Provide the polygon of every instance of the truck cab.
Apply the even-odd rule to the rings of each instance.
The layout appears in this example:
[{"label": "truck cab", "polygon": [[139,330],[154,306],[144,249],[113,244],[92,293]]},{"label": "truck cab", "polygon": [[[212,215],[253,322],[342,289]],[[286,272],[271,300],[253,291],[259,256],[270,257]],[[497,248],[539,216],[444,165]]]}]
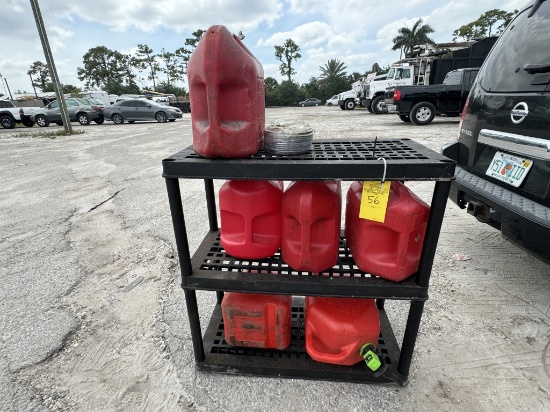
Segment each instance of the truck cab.
[{"label": "truck cab", "polygon": [[385,98],[386,109],[390,113],[395,113],[399,115],[400,119],[406,122],[411,122],[416,125],[425,125],[430,123],[434,118],[436,114],[444,114],[451,117],[460,115],[465,104],[468,95],[476,78],[479,68],[466,68],[451,71],[447,74],[442,84],[430,85],[402,86],[399,85],[386,89]]},{"label": "truck cab", "polygon": [[[364,92],[361,98],[361,104],[370,112],[376,114],[381,114],[386,112],[385,109],[384,96],[386,88],[398,85],[413,85],[415,77],[415,67],[407,63],[396,65],[391,67],[384,80],[373,81],[366,84],[364,88]],[[416,74],[417,82],[419,76]],[[424,77],[422,74],[422,81]]]}]

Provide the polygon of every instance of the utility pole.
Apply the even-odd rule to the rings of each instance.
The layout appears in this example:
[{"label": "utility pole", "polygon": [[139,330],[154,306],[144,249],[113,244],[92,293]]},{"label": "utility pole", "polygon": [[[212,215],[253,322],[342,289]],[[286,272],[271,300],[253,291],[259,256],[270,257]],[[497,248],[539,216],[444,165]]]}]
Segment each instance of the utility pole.
[{"label": "utility pole", "polygon": [[10,96],[10,100],[13,100],[13,95],[12,97],[11,91],[9,87],[9,85],[6,78],[4,76],[4,80],[5,84],[7,87],[8,92]]},{"label": "utility pole", "polygon": [[5,94],[7,97],[8,92],[7,94],[6,86],[5,86],[2,74],[0,72],[0,82],[2,85],[4,89]]},{"label": "utility pole", "polygon": [[40,10],[38,0],[30,0],[33,13],[42,45],[49,71],[51,75],[54,88],[61,112],[61,116],[65,130],[68,134],[72,134],[73,132],[68,113],[67,108],[62,89],[58,76],[48,40],[46,31]]},{"label": "utility pole", "polygon": [[36,99],[38,99],[38,97],[34,83],[32,77],[31,73],[30,72],[28,73],[31,81],[31,86],[32,84],[35,95]]}]

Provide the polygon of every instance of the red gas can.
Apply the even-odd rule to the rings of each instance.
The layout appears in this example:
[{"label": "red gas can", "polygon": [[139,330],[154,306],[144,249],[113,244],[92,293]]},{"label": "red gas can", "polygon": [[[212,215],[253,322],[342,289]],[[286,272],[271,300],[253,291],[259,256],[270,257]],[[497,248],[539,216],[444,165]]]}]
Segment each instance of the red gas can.
[{"label": "red gas can", "polygon": [[363,360],[360,354],[361,347],[366,343],[377,345],[380,332],[379,314],[374,299],[345,298],[306,297],[305,315],[306,351],[314,360],[327,363],[342,365],[352,365]]},{"label": "red gas can", "polygon": [[282,208],[283,216],[282,241],[282,258],[293,270],[308,271],[317,273],[330,268],[336,264],[339,250],[341,210],[341,187],[339,181],[298,181],[290,184],[283,196]]},{"label": "red gas can", "polygon": [[189,60],[187,68],[190,93],[193,146],[195,152],[205,157],[239,158],[254,156],[262,146],[265,123],[264,76],[261,64],[235,35],[231,34],[224,26],[212,26],[205,33]]},{"label": "red gas can", "polygon": [[291,313],[292,297],[284,295],[269,295],[226,292],[221,303],[224,326],[225,339],[228,345],[250,347],[284,349],[289,346],[291,337]]},{"label": "red gas can", "polygon": [[244,180],[229,180],[220,188],[219,199],[221,227],[220,234],[221,245],[230,255],[244,259],[257,259],[264,258],[274,255],[281,246],[281,223],[282,219],[281,206],[283,191],[283,182],[279,181]]},{"label": "red gas can", "polygon": [[402,184],[394,180],[391,184],[386,214],[384,223],[359,218],[359,212],[363,186],[362,182],[355,182],[350,186],[347,195],[345,233],[347,244],[357,266],[362,271],[394,281],[401,281],[415,272],[418,268],[430,207]]}]

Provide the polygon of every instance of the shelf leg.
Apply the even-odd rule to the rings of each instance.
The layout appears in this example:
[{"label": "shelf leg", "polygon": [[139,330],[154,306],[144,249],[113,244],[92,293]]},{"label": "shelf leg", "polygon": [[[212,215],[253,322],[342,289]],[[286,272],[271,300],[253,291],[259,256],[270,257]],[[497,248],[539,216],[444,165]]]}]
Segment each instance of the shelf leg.
[{"label": "shelf leg", "polygon": [[[191,260],[185,222],[178,178],[166,178],[166,183],[173,225],[181,272],[182,277],[190,276],[192,272]],[[202,362],[205,358],[196,295],[195,290],[184,290],[191,332],[196,362]]]},{"label": "shelf leg", "polygon": [[206,198],[208,215],[209,219],[210,231],[214,231],[218,230],[218,226],[216,208],[215,194],[214,191],[213,179],[204,179]]},{"label": "shelf leg", "polygon": [[198,307],[195,290],[184,290],[190,326],[193,346],[196,362],[201,362],[205,360],[204,348],[198,310]]},{"label": "shelf leg", "polygon": [[[217,214],[213,179],[204,179],[206,198],[207,206],[209,221],[210,231],[215,231],[219,229],[217,219]],[[217,296],[217,303],[221,304],[223,297],[223,292],[221,291],[216,292]]]},{"label": "shelf leg", "polygon": [[417,284],[422,287],[428,287],[432,267],[436,250],[444,216],[447,200],[451,185],[451,181],[438,181],[435,185],[427,227],[424,239],[424,243],[420,260],[417,278]]},{"label": "shelf leg", "polygon": [[179,183],[178,179],[172,178],[166,178],[166,183],[173,225],[181,272],[183,276],[188,276],[192,274],[191,260],[185,223]]},{"label": "shelf leg", "polygon": [[412,300],[410,305],[410,309],[407,322],[402,345],[398,367],[398,372],[406,379],[408,376],[419,328],[424,306],[424,301],[416,301]]}]

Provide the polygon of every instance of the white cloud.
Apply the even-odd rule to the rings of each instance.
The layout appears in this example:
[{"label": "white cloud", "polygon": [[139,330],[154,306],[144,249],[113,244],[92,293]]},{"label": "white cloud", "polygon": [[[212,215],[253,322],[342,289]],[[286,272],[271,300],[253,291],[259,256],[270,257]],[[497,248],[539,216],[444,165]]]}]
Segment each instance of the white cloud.
[{"label": "white cloud", "polygon": [[315,21],[298,26],[294,30],[285,32],[279,32],[275,33],[266,40],[260,39],[255,46],[262,47],[278,45],[282,45],[286,40],[290,38],[302,48],[307,48],[316,46],[325,43],[330,40],[333,33],[330,27],[326,23]]},{"label": "white cloud", "polygon": [[[478,18],[484,12],[495,8],[510,11],[523,7],[526,0],[452,0],[445,2],[438,0],[411,0],[390,6],[386,3],[360,0],[337,1],[333,0],[278,0],[267,2],[252,2],[248,0],[135,0],[129,1],[95,0],[93,4],[62,0],[41,0],[40,5],[60,77],[64,83],[81,84],[76,77],[76,68],[82,65],[82,57],[90,48],[102,45],[123,52],[133,52],[139,43],[148,44],[157,54],[162,47],[173,52],[198,28],[205,29],[214,24],[222,24],[235,33],[241,30],[245,33],[247,46],[264,66],[265,75],[282,80],[272,46],[282,44],[290,37],[300,46],[302,57],[296,64],[297,75],[293,79],[299,83],[307,82],[310,77],[319,75],[319,68],[332,58],[343,61],[349,73],[369,69],[375,61],[384,67],[399,59],[399,52],[390,51],[399,27],[410,26],[420,17],[435,29],[432,37],[439,42],[450,41],[455,29]],[[45,61],[33,16],[28,0],[3,0],[0,21],[0,37],[10,40],[3,44],[3,53],[0,57],[0,73],[8,79],[12,89],[30,89],[30,82],[26,73],[31,63],[37,60]]]}]

